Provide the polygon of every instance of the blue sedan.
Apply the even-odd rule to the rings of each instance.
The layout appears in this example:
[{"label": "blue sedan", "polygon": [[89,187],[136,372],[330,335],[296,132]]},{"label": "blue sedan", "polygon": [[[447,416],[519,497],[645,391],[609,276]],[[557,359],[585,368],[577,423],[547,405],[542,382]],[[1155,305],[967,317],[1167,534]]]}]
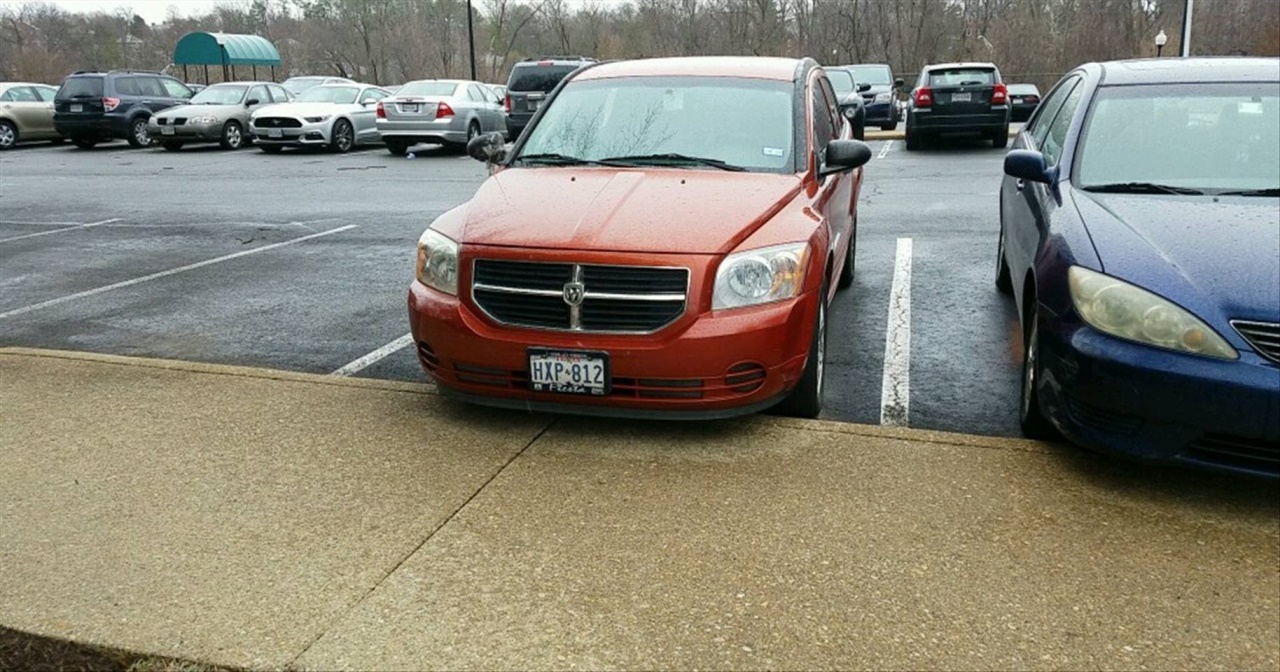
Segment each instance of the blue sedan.
[{"label": "blue sedan", "polygon": [[1276,478],[1280,476],[1280,59],[1219,58],[1144,60],[1088,64],[1066,75],[1043,101],[1006,156],[1000,196],[1001,228],[997,254],[996,285],[1014,298],[1021,318],[1024,348],[1020,419],[1025,435],[1042,438],[1058,433],[1085,447],[1143,460],[1178,463]]}]

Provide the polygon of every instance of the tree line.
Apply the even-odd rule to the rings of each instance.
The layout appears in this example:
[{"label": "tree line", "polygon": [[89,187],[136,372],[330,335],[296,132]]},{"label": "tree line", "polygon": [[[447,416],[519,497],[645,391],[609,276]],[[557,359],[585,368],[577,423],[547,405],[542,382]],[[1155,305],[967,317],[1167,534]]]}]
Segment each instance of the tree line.
[{"label": "tree line", "polygon": [[[477,77],[503,84],[512,65],[523,58],[552,54],[614,59],[710,54],[810,56],[825,64],[884,62],[909,81],[925,63],[961,60],[994,61],[1010,79],[1049,86],[1057,76],[1084,61],[1155,56],[1154,36],[1163,29],[1169,38],[1164,55],[1179,53],[1184,0],[472,0]],[[299,74],[341,75],[376,84],[395,84],[414,79],[470,77],[467,0],[227,0],[202,16],[187,18],[174,15],[152,25],[130,11],[75,13],[41,1],[0,8],[0,80],[57,82],[74,70],[128,68],[182,72],[170,63],[178,39],[191,30],[257,34],[274,42],[283,60],[277,77]],[[1280,55],[1280,0],[1196,0],[1193,16],[1193,54]],[[189,80],[202,81],[203,71],[191,72]]]}]

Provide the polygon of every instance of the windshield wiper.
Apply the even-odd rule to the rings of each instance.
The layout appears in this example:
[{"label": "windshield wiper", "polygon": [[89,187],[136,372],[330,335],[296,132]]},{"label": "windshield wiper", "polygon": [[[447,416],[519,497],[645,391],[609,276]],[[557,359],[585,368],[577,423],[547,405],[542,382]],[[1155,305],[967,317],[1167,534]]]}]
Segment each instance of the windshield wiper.
[{"label": "windshield wiper", "polygon": [[1249,196],[1272,197],[1280,197],[1280,188],[1262,188],[1264,189],[1240,190],[1232,190],[1219,192],[1214,195]]},{"label": "windshield wiper", "polygon": [[1098,193],[1131,193],[1154,194],[1199,195],[1205,193],[1197,189],[1146,182],[1125,182],[1085,186],[1082,190]]},{"label": "windshield wiper", "polygon": [[626,163],[636,165],[644,164],[661,165],[700,165],[712,167],[727,171],[740,172],[747,171],[745,167],[730,164],[722,160],[702,157],[698,157],[675,153],[662,153],[658,154],[634,155],[611,157],[600,160],[604,162],[610,162],[616,164]]},{"label": "windshield wiper", "polygon": [[606,161],[600,161],[592,160],[555,153],[536,153],[516,157],[515,161],[540,165],[562,166],[585,165],[619,165],[617,164],[611,164]]}]

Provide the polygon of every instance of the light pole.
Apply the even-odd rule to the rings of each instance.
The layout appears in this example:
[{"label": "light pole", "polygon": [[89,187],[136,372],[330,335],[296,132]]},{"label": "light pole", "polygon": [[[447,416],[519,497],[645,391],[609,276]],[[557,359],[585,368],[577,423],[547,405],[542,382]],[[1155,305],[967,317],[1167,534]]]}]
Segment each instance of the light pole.
[{"label": "light pole", "polygon": [[470,58],[470,67],[471,79],[477,81],[477,75],[474,40],[474,33],[472,21],[472,15],[473,13],[471,0],[467,0],[467,16],[468,38]]},{"label": "light pole", "polygon": [[1190,56],[1190,46],[1194,0],[1185,0],[1181,44],[1180,46],[1181,56],[1185,58]]},{"label": "light pole", "polygon": [[1167,43],[1168,38],[1166,33],[1161,29],[1155,37],[1155,45],[1157,48],[1157,58],[1161,57],[1163,48]]}]

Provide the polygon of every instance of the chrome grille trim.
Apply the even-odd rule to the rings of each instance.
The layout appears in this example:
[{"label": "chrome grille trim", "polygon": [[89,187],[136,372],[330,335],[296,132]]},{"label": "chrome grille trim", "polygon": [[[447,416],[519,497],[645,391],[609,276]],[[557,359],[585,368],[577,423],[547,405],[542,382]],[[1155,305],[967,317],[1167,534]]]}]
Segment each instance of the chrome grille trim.
[{"label": "chrome grille trim", "polygon": [[[687,310],[687,301],[692,272],[688,267],[628,265],[480,258],[474,258],[471,265],[471,301],[485,316],[499,324],[544,331],[640,335],[652,334],[668,327],[683,317]],[[593,292],[587,286],[578,305],[566,303],[569,310],[568,327],[561,328],[504,320],[488,310],[476,292],[484,292],[535,297],[564,299],[564,289],[557,290],[476,282],[479,272],[476,265],[482,262],[521,264],[543,264],[549,267],[565,267],[572,270],[567,281],[574,283],[583,283],[585,269],[620,269],[626,271],[680,271],[683,275],[684,293]],[[672,304],[672,317],[662,324],[647,330],[619,329],[597,329],[583,326],[583,308],[592,309],[588,304],[593,301],[629,301],[647,305],[662,303]]]},{"label": "chrome grille trim", "polygon": [[1246,340],[1261,356],[1274,362],[1280,363],[1280,324],[1241,320],[1233,320],[1229,322],[1240,336]]}]

